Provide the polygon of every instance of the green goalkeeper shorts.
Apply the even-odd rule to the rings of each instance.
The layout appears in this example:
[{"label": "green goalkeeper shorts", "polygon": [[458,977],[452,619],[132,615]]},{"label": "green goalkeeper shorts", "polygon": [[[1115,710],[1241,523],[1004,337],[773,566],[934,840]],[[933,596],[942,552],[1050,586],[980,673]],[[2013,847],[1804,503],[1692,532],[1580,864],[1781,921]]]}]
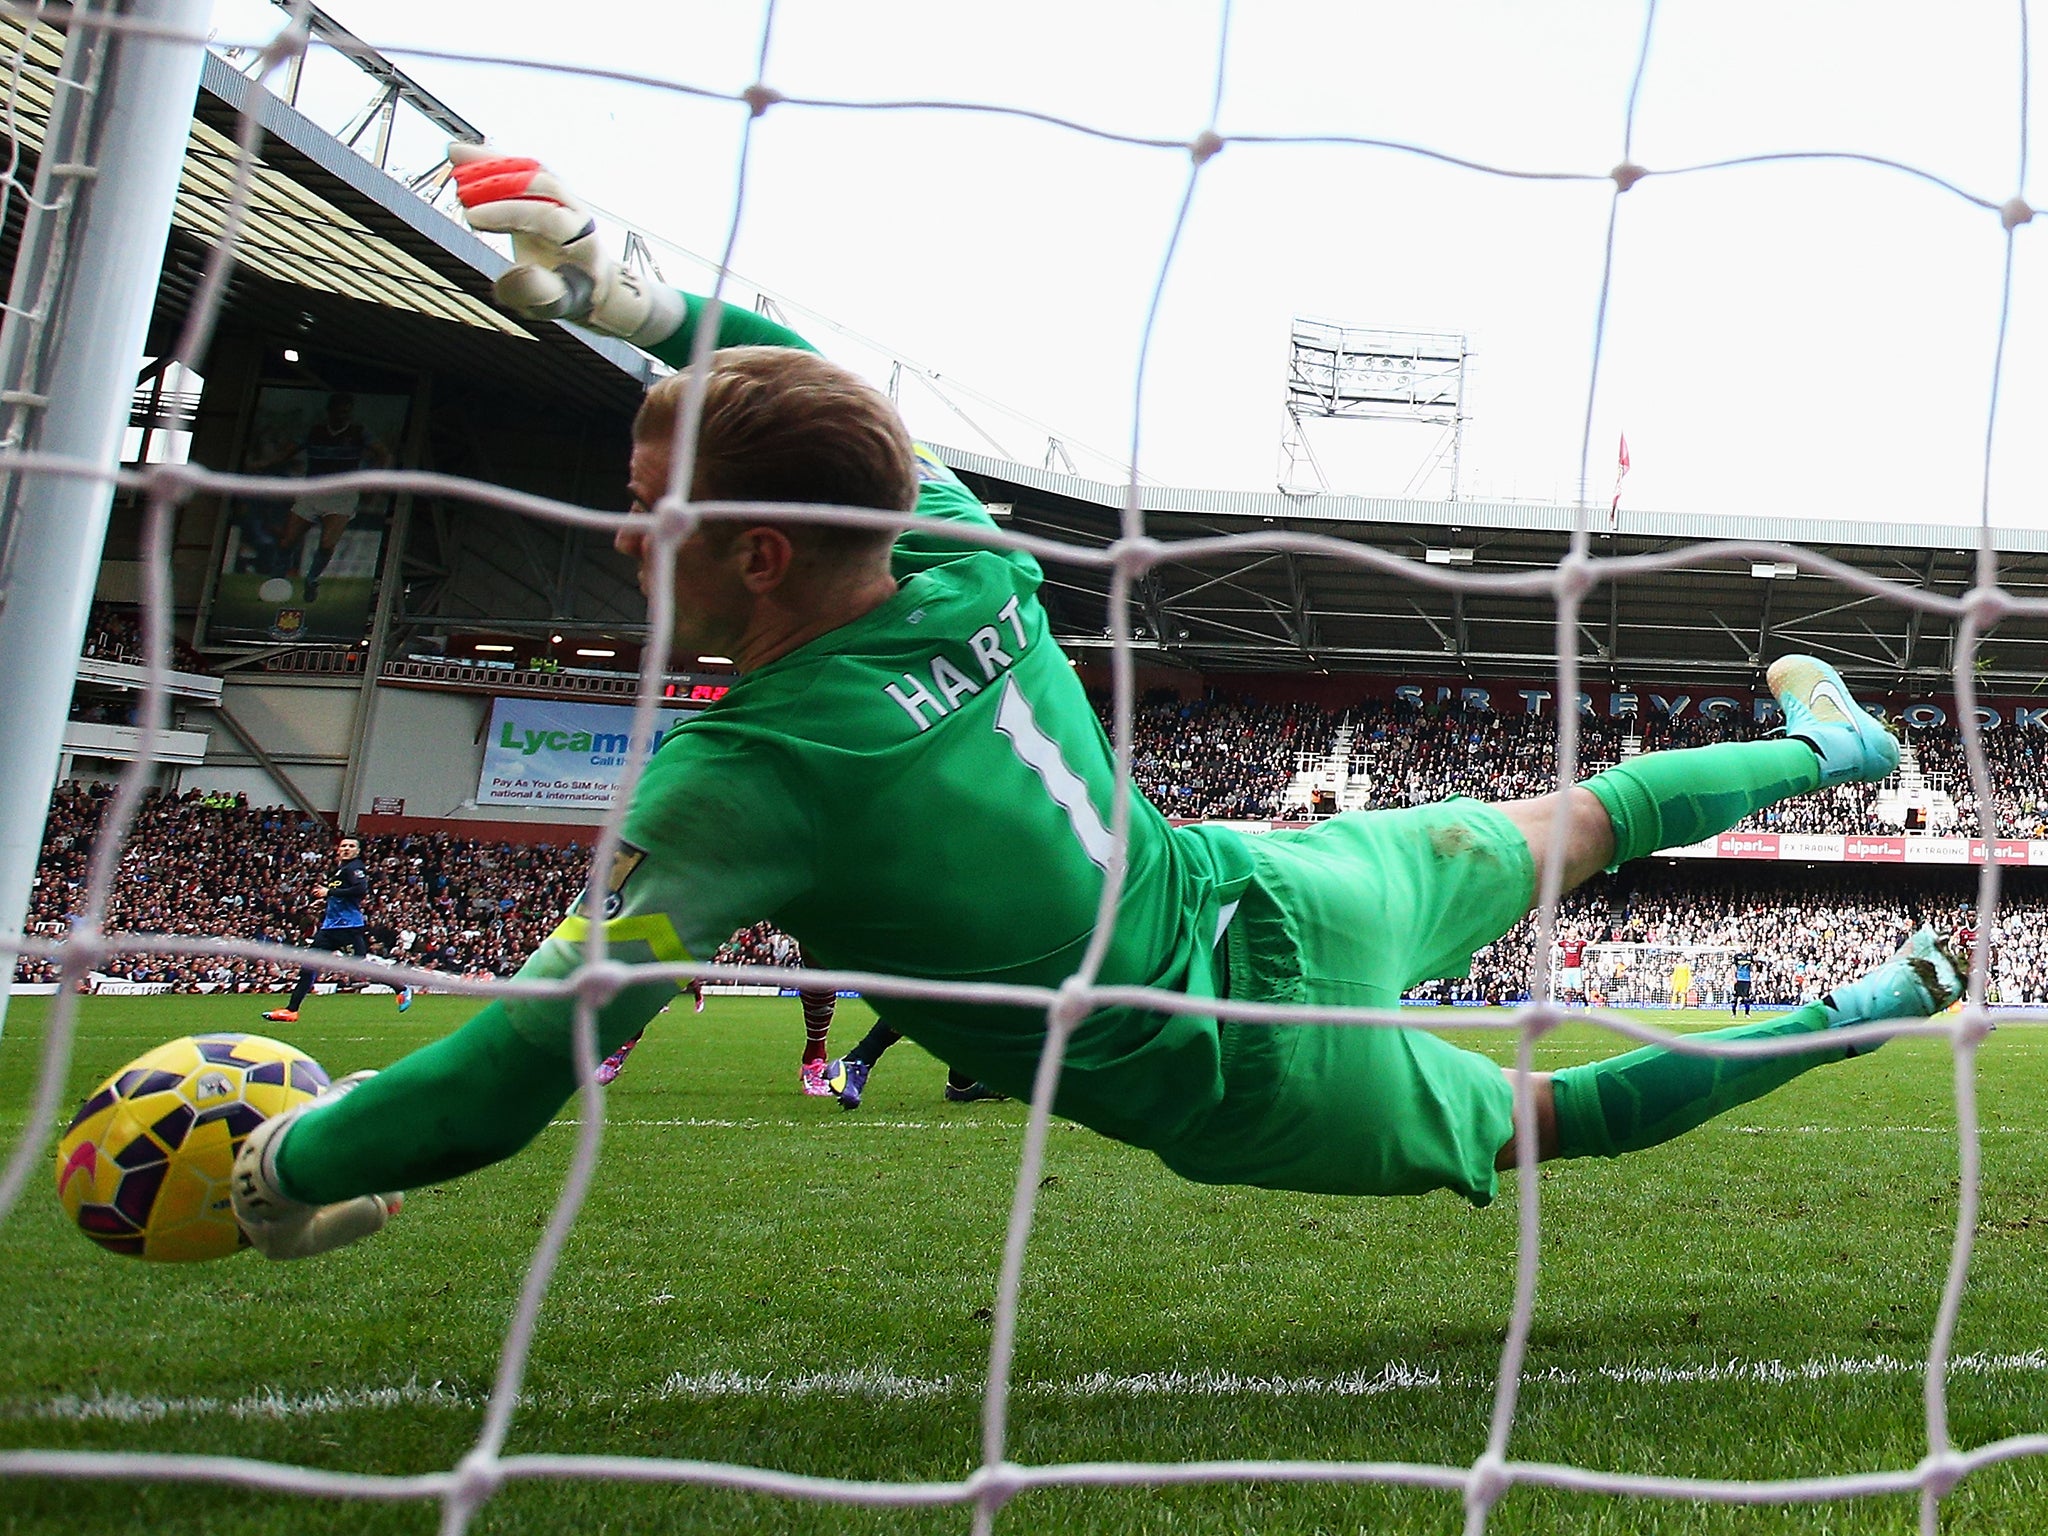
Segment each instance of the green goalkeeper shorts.
[{"label": "green goalkeeper shorts", "polygon": [[[1403,992],[1426,979],[1468,976],[1474,952],[1498,938],[1527,912],[1534,893],[1534,865],[1525,837],[1497,807],[1463,798],[1414,809],[1343,814],[1308,830],[1246,838],[1257,868],[1225,935],[1231,999],[1394,1008]],[[1512,1089],[1504,1072],[1491,1059],[1414,1029],[1350,1025],[1225,1024],[1221,1028],[1226,1096],[1213,1112],[1159,1155],[1188,1179],[1322,1193],[1395,1195],[1447,1188],[1482,1206],[1496,1194],[1495,1155],[1512,1133]]]}]

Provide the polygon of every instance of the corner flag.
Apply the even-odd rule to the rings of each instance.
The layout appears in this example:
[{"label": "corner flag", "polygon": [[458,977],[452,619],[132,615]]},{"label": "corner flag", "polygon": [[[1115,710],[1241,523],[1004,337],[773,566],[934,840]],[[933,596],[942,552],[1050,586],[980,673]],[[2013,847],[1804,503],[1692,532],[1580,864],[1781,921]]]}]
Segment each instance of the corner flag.
[{"label": "corner flag", "polygon": [[1618,465],[1613,498],[1610,509],[1609,532],[1616,531],[1622,482],[1630,467],[1630,458],[1625,433],[1620,436],[1618,454]]}]

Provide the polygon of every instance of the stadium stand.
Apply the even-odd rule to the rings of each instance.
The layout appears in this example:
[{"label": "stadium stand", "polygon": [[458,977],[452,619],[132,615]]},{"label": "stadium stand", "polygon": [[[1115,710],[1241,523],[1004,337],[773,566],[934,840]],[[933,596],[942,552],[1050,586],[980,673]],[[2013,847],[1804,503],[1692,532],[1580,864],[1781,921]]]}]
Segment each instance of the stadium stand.
[{"label": "stadium stand", "polygon": [[[195,792],[149,798],[125,853],[108,917],[110,928],[138,932],[253,937],[291,944],[304,941],[318,907],[335,837],[333,829],[286,806],[252,807]],[[369,838],[365,855],[372,880],[370,938],[376,950],[456,973],[514,971],[572,904],[588,871],[588,850],[575,845],[513,844],[435,833]],[[53,797],[30,914],[30,931],[53,936],[64,932],[84,883],[97,830],[111,795],[107,785],[72,782]],[[213,961],[133,955],[111,961],[108,970],[134,982],[166,982],[175,990],[285,990],[297,968],[236,959]],[[18,981],[47,982],[57,979],[46,962],[24,961],[17,969]]]},{"label": "stadium stand", "polygon": [[[1701,946],[1747,951],[1755,955],[1755,1000],[1761,1005],[1787,1005],[1859,974],[1889,954],[1923,921],[1948,934],[1973,928],[1974,871],[1927,874],[1790,868],[1703,870],[1659,862],[1648,869],[1584,887],[1560,904],[1559,928],[1589,940],[1670,947]],[[2004,1004],[2048,1000],[2048,890],[2034,877],[2010,877],[1994,940],[1990,1000]],[[1470,979],[1428,983],[1409,994],[1412,1000],[1449,1004],[1515,1002],[1528,996],[1533,926],[1526,920],[1476,957]],[[1717,969],[1701,975],[1697,984],[1703,1006],[1725,1006],[1728,978]]]},{"label": "stadium stand", "polygon": [[[1460,795],[1499,799],[1541,794],[1555,783],[1557,727],[1554,717],[1370,699],[1341,712],[1303,701],[1274,703],[1213,688],[1193,700],[1160,690],[1144,697],[1134,716],[1133,772],[1139,787],[1164,813],[1177,818],[1312,819],[1335,810],[1400,808]],[[1650,716],[1580,718],[1580,777],[1639,752],[1755,738],[1773,729],[1742,717],[1673,718]],[[2018,838],[2048,836],[2048,731],[2010,727],[1986,733],[1987,758],[1999,792],[1997,835]],[[1743,823],[1746,830],[1824,835],[1887,835],[1904,830],[1879,805],[1893,785],[1850,785],[1779,806]],[[1940,808],[1938,829],[1968,837],[1978,831],[1977,802],[1965,770],[1959,733],[1951,726],[1904,728],[1910,772]],[[1106,730],[1110,725],[1108,701],[1097,701]],[[1317,789],[1330,795],[1319,807]]]},{"label": "stadium stand", "polygon": [[[92,607],[82,651],[84,657],[141,666],[146,661],[139,610],[107,603],[95,603]],[[211,674],[212,668],[205,658],[183,639],[173,636],[171,664],[173,670],[203,675]]]},{"label": "stadium stand", "polygon": [[[1555,773],[1556,725],[1550,718],[1371,701],[1341,715],[1310,703],[1279,704],[1214,692],[1192,701],[1159,692],[1144,699],[1135,718],[1134,768],[1141,790],[1173,818],[1306,819],[1312,810],[1289,801],[1302,764],[1347,753],[1351,807],[1398,808],[1461,793],[1501,798],[1540,792]],[[1756,951],[1759,1002],[1792,1002],[1801,973],[1821,984],[1856,974],[1894,947],[1900,934],[1924,918],[1947,930],[1966,927],[1971,871],[1752,865],[1733,870],[1665,862],[1573,894],[1560,920],[1591,941],[1742,947]],[[286,806],[250,807],[245,797],[188,793],[151,797],[124,858],[109,922],[117,930],[303,940],[335,834],[327,824]],[[578,841],[516,843],[440,830],[367,837],[373,946],[449,972],[510,974],[579,897],[589,852]],[[62,934],[81,890],[109,786],[72,780],[52,800],[30,917],[32,932]],[[2048,1000],[2048,891],[2031,871],[2012,871],[1996,938],[1995,993],[2000,1001]],[[2000,826],[2013,835],[2039,834],[2048,797],[2048,753],[2035,731],[2003,730],[1986,738],[2001,795]],[[205,962],[133,954],[110,963],[112,975],[180,990],[266,991],[288,988],[294,968],[240,960]],[[1582,759],[1588,772],[1634,748],[1694,745],[1758,732],[1749,722],[1606,720],[1582,720]],[[1418,1002],[1516,1001],[1528,991],[1530,930],[1525,923],[1476,957],[1471,979],[1418,987]],[[1850,835],[1880,832],[1873,785],[1811,798],[1811,812],[1762,820],[1771,830]],[[1949,786],[1966,821],[1975,815],[1954,730],[1909,733],[1928,780]],[[712,958],[723,964],[772,964],[775,931],[765,923],[739,933]],[[22,960],[15,980],[41,984],[57,979],[45,961]]]},{"label": "stadium stand", "polygon": [[[1338,722],[1329,712],[1309,704],[1274,704],[1213,694],[1188,702],[1171,695],[1153,694],[1142,701],[1134,717],[1133,776],[1140,790],[1169,816],[1193,819],[1270,818],[1281,812],[1300,757],[1318,758],[1329,754]],[[1107,701],[1098,701],[1106,731],[1111,726]]]},{"label": "stadium stand", "polygon": [[[149,799],[124,857],[109,919],[111,928],[139,933],[253,937],[288,944],[303,942],[319,904],[335,837],[333,830],[287,806],[250,807],[245,799],[190,793]],[[520,844],[439,833],[366,838],[364,856],[372,882],[368,914],[372,950],[454,974],[513,973],[581,894],[588,870],[588,849],[580,844]],[[30,915],[31,931],[53,937],[65,931],[83,889],[97,831],[112,793],[106,784],[72,782],[53,797]],[[131,982],[164,983],[172,991],[288,991],[298,969],[233,958],[210,962],[133,953],[110,960],[106,973]],[[775,928],[763,922],[736,934],[712,958],[721,965],[777,964]],[[48,984],[59,979],[49,962],[25,958],[15,969],[17,982]]]}]

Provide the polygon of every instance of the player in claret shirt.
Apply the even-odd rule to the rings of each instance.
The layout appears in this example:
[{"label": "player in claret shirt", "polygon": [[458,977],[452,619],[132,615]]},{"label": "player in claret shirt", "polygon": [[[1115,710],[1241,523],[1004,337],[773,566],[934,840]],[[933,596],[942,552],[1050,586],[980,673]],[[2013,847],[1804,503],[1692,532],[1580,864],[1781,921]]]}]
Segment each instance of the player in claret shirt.
[{"label": "player in claret shirt", "polygon": [[1583,962],[1588,943],[1582,938],[1568,931],[1558,941],[1561,970],[1559,1001],[1585,1001]]},{"label": "player in claret shirt", "polygon": [[[1113,852],[1114,754],[1040,604],[1037,560],[975,542],[996,524],[934,454],[914,447],[889,400],[770,321],[641,283],[601,251],[589,213],[536,163],[457,146],[457,187],[474,226],[512,235],[515,264],[497,283],[499,300],[525,316],[573,319],[686,365],[699,325],[718,326],[687,489],[690,501],[767,504],[699,519],[676,546],[672,582],[677,650],[732,656],[740,681],[669,733],[651,757],[629,810],[602,920],[617,960],[685,962],[762,918],[794,936],[819,966],[938,981],[1056,988],[1082,966]],[[1789,736],[1637,756],[1565,791],[1496,806],[1462,798],[1406,810],[1338,815],[1308,830],[1248,837],[1214,824],[1177,828],[1129,788],[1125,873],[1098,979],[1192,999],[1390,1008],[1419,980],[1467,975],[1472,956],[1529,912],[1547,859],[1565,888],[1652,851],[1698,842],[1789,796],[1894,772],[1898,746],[1820,660],[1787,656],[1770,668]],[[1445,1189],[1484,1205],[1515,1158],[1515,1097],[1508,1074],[1486,1057],[1411,1028],[1252,1024],[1134,1005],[1101,1008],[1073,1023],[1054,1102],[1057,1112],[1143,1149],[1193,1181],[1385,1196]],[[382,1227],[393,1191],[445,1180],[514,1154],[546,1126],[578,1084],[568,1001],[511,996],[340,1097],[267,1121],[246,1139],[233,1176],[236,1212],[253,1245],[274,1259],[316,1254]],[[1895,958],[1809,1007],[1724,1036],[1813,1035],[1814,1049],[1779,1056],[1694,1057],[1656,1046],[1534,1077],[1531,1132],[1542,1158],[1618,1154],[1658,1144],[1852,1050],[1827,1036],[1845,1026],[1930,1014],[1959,993],[1958,969],[1924,929]],[[1044,1008],[931,997],[888,999],[888,1024],[998,1092],[1027,1097],[1048,1035]],[[636,421],[628,483],[643,513],[667,495],[687,373],[654,384]],[[598,1053],[613,1050],[679,989],[646,979],[615,992],[597,1013]],[[581,964],[586,918],[566,920],[521,973],[561,979]],[[776,516],[775,504],[822,504],[910,515],[903,532]],[[630,528],[616,542],[656,579],[645,534]]]}]

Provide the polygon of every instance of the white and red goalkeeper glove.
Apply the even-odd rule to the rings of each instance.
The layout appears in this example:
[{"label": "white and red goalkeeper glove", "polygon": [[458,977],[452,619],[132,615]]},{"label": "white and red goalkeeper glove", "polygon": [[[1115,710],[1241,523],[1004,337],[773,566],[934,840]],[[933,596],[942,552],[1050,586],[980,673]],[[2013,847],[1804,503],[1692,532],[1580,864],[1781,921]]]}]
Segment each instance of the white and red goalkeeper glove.
[{"label": "white and red goalkeeper glove", "polygon": [[500,305],[529,320],[564,320],[650,347],[672,336],[685,318],[682,296],[664,285],[644,283],[605,250],[591,211],[535,159],[505,156],[489,146],[455,143],[448,146],[454,181],[467,222],[478,231],[510,235],[515,264],[497,279],[493,289]]},{"label": "white and red goalkeeper glove", "polygon": [[315,1256],[375,1234],[402,1208],[402,1196],[373,1194],[325,1205],[304,1203],[282,1192],[275,1168],[276,1149],[286,1130],[301,1115],[330,1104],[375,1073],[362,1070],[334,1084],[318,1098],[265,1121],[247,1136],[233,1166],[231,1192],[235,1216],[251,1245],[269,1259],[284,1260]]}]

